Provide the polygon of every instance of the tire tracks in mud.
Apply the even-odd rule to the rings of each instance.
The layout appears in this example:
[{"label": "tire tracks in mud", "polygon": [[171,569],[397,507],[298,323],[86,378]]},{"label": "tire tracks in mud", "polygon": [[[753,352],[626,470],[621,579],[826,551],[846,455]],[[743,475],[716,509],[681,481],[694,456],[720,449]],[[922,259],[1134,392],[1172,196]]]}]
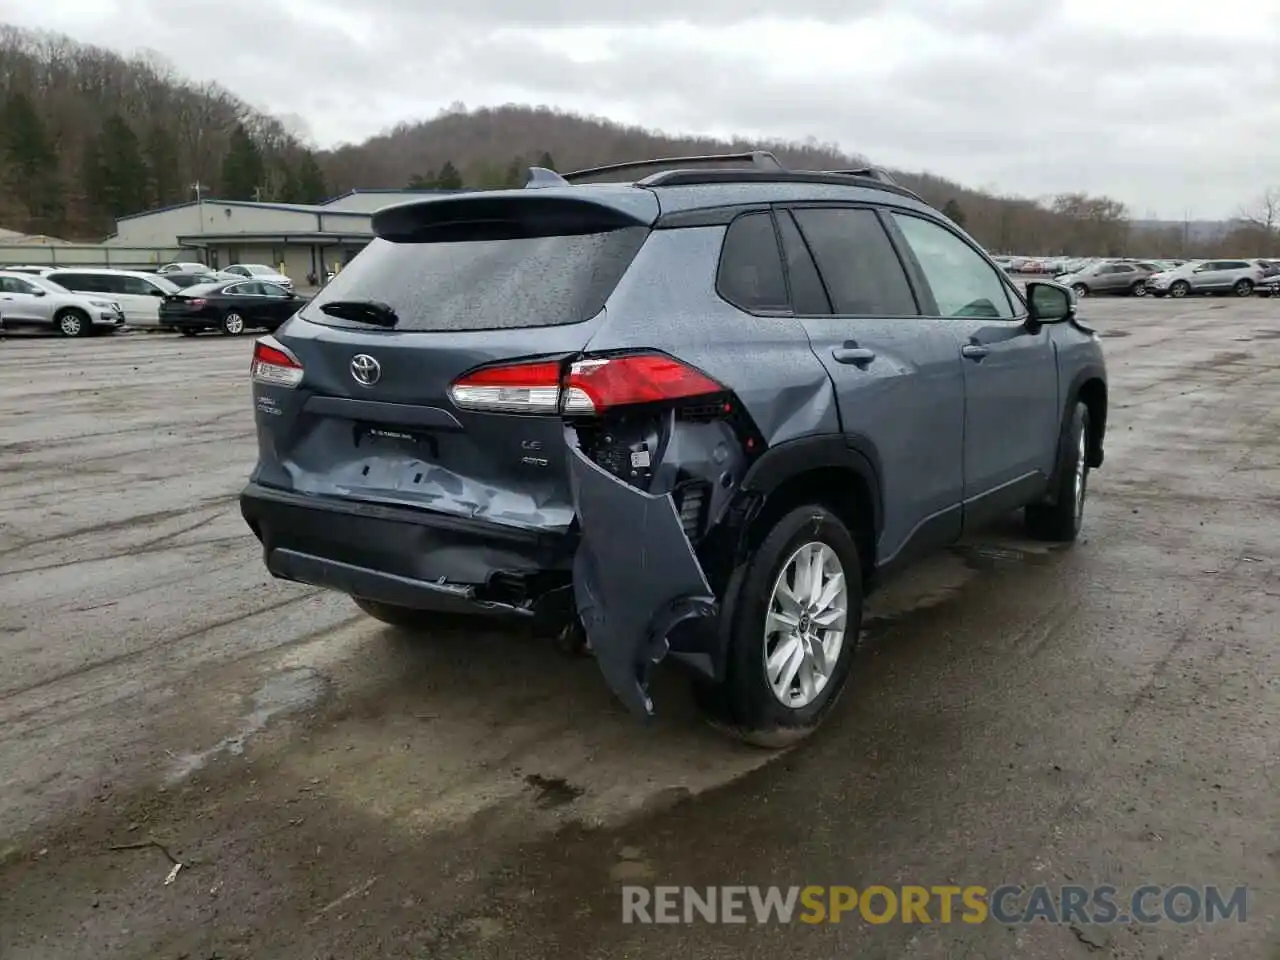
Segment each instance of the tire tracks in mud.
[{"label": "tire tracks in mud", "polygon": [[[57,700],[53,700],[14,716],[3,718],[4,729],[0,729],[0,743],[18,737],[25,737],[52,727],[65,725],[104,707],[106,703],[99,701],[69,710],[59,711],[58,716],[42,721],[23,723],[48,709],[69,706],[109,689],[119,689],[119,684],[110,678]],[[246,661],[310,643],[366,620],[366,614],[357,613],[299,635],[268,649],[252,649],[236,656],[218,658],[216,668],[221,674]],[[278,611],[283,604],[265,608],[237,619],[209,625],[202,631],[195,631],[181,638],[175,638],[173,642],[196,638],[202,632],[212,632],[259,615]],[[153,682],[143,682],[140,691],[132,691],[107,701],[129,698],[175,685],[161,678]],[[306,597],[294,598],[294,602],[316,596],[309,593]],[[0,693],[0,705],[4,704],[5,696]],[[21,727],[14,731],[9,727]]]},{"label": "tire tracks in mud", "polygon": [[[216,630],[235,625],[261,615],[277,612],[285,608],[323,595],[326,591],[322,589],[313,589],[272,603],[208,622],[173,636],[164,637],[107,658],[56,673],[24,686],[0,691],[0,705],[16,698],[62,682],[135,660],[160,647],[179,644]],[[14,715],[0,717],[0,723],[7,725],[21,720],[35,712],[73,700],[83,692],[65,700],[46,703]]]},{"label": "tire tracks in mud", "polygon": [[[196,523],[189,528],[196,529],[207,524],[219,516],[222,509],[238,500],[239,491],[198,501],[194,504],[151,512],[103,522],[27,541],[17,546],[0,550],[0,559],[34,547],[65,542],[83,537],[98,536],[137,527],[161,523],[205,509],[214,509],[218,511],[210,517]],[[159,537],[107,557],[91,558],[80,558],[38,569],[48,569],[98,559],[111,559],[141,550],[180,535],[190,530],[179,530]],[[12,571],[0,571],[0,576],[28,571],[16,570]]]}]

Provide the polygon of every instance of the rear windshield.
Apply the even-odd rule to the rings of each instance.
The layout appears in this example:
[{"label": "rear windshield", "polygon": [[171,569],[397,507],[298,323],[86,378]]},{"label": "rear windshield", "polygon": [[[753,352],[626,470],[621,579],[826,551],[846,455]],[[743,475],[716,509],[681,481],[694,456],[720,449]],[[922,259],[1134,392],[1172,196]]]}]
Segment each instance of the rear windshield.
[{"label": "rear windshield", "polygon": [[306,320],[331,326],[370,329],[366,324],[329,316],[318,308],[326,302],[345,300],[381,301],[392,306],[401,319],[395,329],[414,331],[470,331],[551,326],[581,323],[598,313],[646,239],[650,228],[637,226],[596,233],[563,236],[428,243],[395,243],[377,238],[328,283],[301,313]]}]

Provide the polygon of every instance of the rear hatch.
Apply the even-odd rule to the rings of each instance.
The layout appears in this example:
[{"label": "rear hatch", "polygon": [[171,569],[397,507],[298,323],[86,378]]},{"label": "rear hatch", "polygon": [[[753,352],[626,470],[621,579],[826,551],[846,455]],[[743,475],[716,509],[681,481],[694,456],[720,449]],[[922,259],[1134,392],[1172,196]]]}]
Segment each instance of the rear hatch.
[{"label": "rear hatch", "polygon": [[[541,358],[555,363],[582,351],[603,321],[604,304],[647,237],[659,209],[653,193],[633,187],[502,191],[417,202],[378,212],[373,221],[377,238],[274,336],[304,368],[297,388],[254,382],[261,457],[256,481],[301,493],[400,505],[533,530],[567,530],[574,516],[561,420],[553,403],[516,383],[455,397],[450,388],[462,377],[480,367]],[[378,303],[370,323],[350,304]]]}]

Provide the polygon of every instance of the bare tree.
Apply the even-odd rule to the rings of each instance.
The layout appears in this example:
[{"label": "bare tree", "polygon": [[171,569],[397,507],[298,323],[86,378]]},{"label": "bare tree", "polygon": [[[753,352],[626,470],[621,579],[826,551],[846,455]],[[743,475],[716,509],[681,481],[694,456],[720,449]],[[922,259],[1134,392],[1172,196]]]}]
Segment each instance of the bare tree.
[{"label": "bare tree", "polygon": [[1280,187],[1270,187],[1263,192],[1252,204],[1239,212],[1239,219],[1262,229],[1269,234],[1275,231],[1280,225]]}]

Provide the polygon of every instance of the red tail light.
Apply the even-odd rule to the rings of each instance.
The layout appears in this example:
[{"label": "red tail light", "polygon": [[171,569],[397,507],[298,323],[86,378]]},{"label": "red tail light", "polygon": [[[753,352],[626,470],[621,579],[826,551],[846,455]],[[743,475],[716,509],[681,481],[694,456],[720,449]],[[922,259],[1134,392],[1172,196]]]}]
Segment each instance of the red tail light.
[{"label": "red tail light", "polygon": [[272,336],[266,336],[256,341],[251,366],[252,378],[254,382],[272,386],[295,387],[302,381],[304,372],[301,364],[291,352]]},{"label": "red tail light", "polygon": [[203,307],[208,302],[202,298],[185,299],[186,305],[196,307]]},{"label": "red tail light", "polygon": [[482,368],[461,377],[450,388],[451,399],[460,408],[512,413],[596,415],[614,407],[643,403],[671,401],[723,392],[726,388],[699,371],[670,357],[653,352],[615,356],[589,358],[574,362],[562,376],[560,363],[541,361]]}]

